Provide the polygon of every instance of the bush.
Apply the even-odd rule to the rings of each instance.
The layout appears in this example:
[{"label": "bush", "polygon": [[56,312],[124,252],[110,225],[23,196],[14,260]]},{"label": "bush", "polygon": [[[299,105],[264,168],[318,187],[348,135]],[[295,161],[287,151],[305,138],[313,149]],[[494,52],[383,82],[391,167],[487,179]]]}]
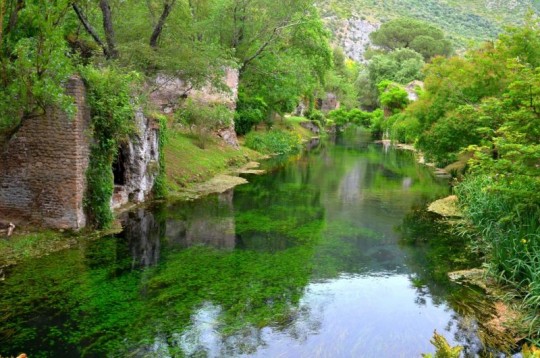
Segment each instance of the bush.
[{"label": "bush", "polygon": [[209,104],[201,103],[188,99],[181,110],[176,113],[177,119],[189,126],[191,132],[196,135],[198,141],[198,145],[201,149],[205,149],[206,141],[212,131],[230,126],[233,119],[233,113],[226,105],[220,104]]},{"label": "bush", "polygon": [[414,143],[416,139],[421,133],[421,129],[420,124],[417,118],[406,113],[400,113],[393,116],[393,122],[389,128],[390,132],[391,139],[399,141],[401,143]]},{"label": "bush", "polygon": [[313,121],[317,121],[324,126],[325,124],[326,126],[326,118],[323,113],[323,112],[313,109],[315,110],[311,110],[307,111],[306,112],[304,116],[308,119]]},{"label": "bush", "polygon": [[384,112],[380,109],[378,109],[372,112],[371,111],[370,126],[370,130],[372,134],[373,137],[376,138],[381,139],[383,135],[383,125],[385,117],[384,116]]},{"label": "bush", "polygon": [[333,110],[328,113],[327,117],[331,120],[338,126],[344,126],[349,123],[349,114],[347,110],[341,108],[339,109]]},{"label": "bush", "polygon": [[271,130],[267,132],[251,132],[245,136],[245,146],[264,154],[284,154],[297,152],[301,147],[301,139],[297,134],[278,130]]},{"label": "bush", "polygon": [[398,84],[387,81],[382,81],[377,85],[380,95],[380,102],[383,108],[387,109],[393,113],[401,110],[406,107],[409,102],[408,94],[404,88]]},{"label": "bush", "polygon": [[348,116],[349,122],[359,126],[362,126],[368,128],[371,124],[371,113],[362,111],[363,110],[357,109],[353,109],[349,111]]},{"label": "bush", "polygon": [[244,135],[251,131],[252,127],[264,121],[268,108],[268,107],[262,98],[257,97],[249,98],[240,91],[236,112],[234,115],[235,130],[238,135]]}]

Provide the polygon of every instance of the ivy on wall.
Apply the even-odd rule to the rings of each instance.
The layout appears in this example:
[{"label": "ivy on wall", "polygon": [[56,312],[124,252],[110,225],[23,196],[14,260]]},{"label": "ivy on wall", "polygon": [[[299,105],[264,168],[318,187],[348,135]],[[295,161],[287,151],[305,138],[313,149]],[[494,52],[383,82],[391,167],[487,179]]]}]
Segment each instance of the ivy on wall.
[{"label": "ivy on wall", "polygon": [[118,154],[119,145],[123,142],[127,141],[129,137],[135,130],[134,121],[134,108],[131,85],[138,77],[136,73],[123,74],[112,68],[105,68],[99,69],[89,66],[81,69],[81,74],[87,86],[88,103],[91,109],[91,128],[94,141],[91,146],[90,159],[89,165],[86,173],[87,187],[84,204],[88,217],[93,226],[98,229],[109,228],[113,221],[113,215],[110,204],[114,189],[114,179],[112,171],[112,164]]}]

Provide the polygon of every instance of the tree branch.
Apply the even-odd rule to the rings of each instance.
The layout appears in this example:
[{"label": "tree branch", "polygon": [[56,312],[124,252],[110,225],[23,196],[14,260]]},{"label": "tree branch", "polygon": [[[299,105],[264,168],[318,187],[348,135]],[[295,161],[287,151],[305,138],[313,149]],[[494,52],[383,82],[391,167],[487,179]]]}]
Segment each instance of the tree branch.
[{"label": "tree branch", "polygon": [[150,45],[153,49],[157,47],[157,42],[162,32],[163,28],[164,25],[176,1],[177,0],[173,0],[171,1],[166,1],[164,5],[163,11],[158,21],[157,25],[156,25],[150,38]]},{"label": "tree branch", "polygon": [[100,0],[99,4],[102,11],[103,17],[103,26],[105,33],[109,56],[112,58],[118,58],[118,52],[115,46],[115,36],[113,27],[111,10],[109,4],[107,0]]},{"label": "tree branch", "polygon": [[73,2],[72,6],[77,16],[87,32],[102,49],[104,54],[106,58],[110,58],[110,54],[107,47],[100,38],[96,31],[89,22],[84,15],[82,11],[75,2],[74,4]]}]

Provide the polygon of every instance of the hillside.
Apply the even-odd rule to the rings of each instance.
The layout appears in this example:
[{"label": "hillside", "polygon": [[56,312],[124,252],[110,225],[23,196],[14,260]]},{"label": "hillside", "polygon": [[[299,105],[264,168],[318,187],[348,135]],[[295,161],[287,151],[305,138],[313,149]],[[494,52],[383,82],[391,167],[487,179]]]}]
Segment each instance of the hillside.
[{"label": "hillside", "polygon": [[335,36],[336,40],[346,49],[348,55],[358,60],[362,60],[362,49],[368,42],[367,34],[377,28],[381,23],[397,17],[411,17],[432,23],[444,30],[457,48],[464,47],[469,43],[495,38],[505,25],[518,24],[522,22],[527,11],[531,9],[537,13],[540,11],[540,0],[474,0],[470,1],[446,0],[323,0],[321,4],[322,13]]}]

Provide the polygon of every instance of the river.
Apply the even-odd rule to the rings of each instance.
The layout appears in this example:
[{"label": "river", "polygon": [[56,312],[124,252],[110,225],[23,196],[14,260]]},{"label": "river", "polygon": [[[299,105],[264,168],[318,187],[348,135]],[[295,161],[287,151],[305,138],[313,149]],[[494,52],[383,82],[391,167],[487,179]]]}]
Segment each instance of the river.
[{"label": "river", "polygon": [[446,337],[450,343],[463,345],[467,356],[473,356],[482,350],[475,321],[467,315],[467,305],[461,303],[464,296],[476,293],[453,285],[445,274],[450,270],[464,268],[471,260],[459,239],[451,236],[446,227],[425,211],[426,204],[449,194],[448,180],[436,179],[429,169],[416,163],[412,153],[383,147],[356,133],[318,146],[296,157],[272,159],[263,164],[268,174],[246,176],[250,183],[219,195],[213,195],[194,201],[137,210],[124,215],[124,230],[121,234],[81,243],[78,247],[24,262],[8,269],[6,280],[0,283],[0,355],[15,355],[24,351],[31,357],[180,357],[416,357],[435,350],[429,342],[435,330]]}]

